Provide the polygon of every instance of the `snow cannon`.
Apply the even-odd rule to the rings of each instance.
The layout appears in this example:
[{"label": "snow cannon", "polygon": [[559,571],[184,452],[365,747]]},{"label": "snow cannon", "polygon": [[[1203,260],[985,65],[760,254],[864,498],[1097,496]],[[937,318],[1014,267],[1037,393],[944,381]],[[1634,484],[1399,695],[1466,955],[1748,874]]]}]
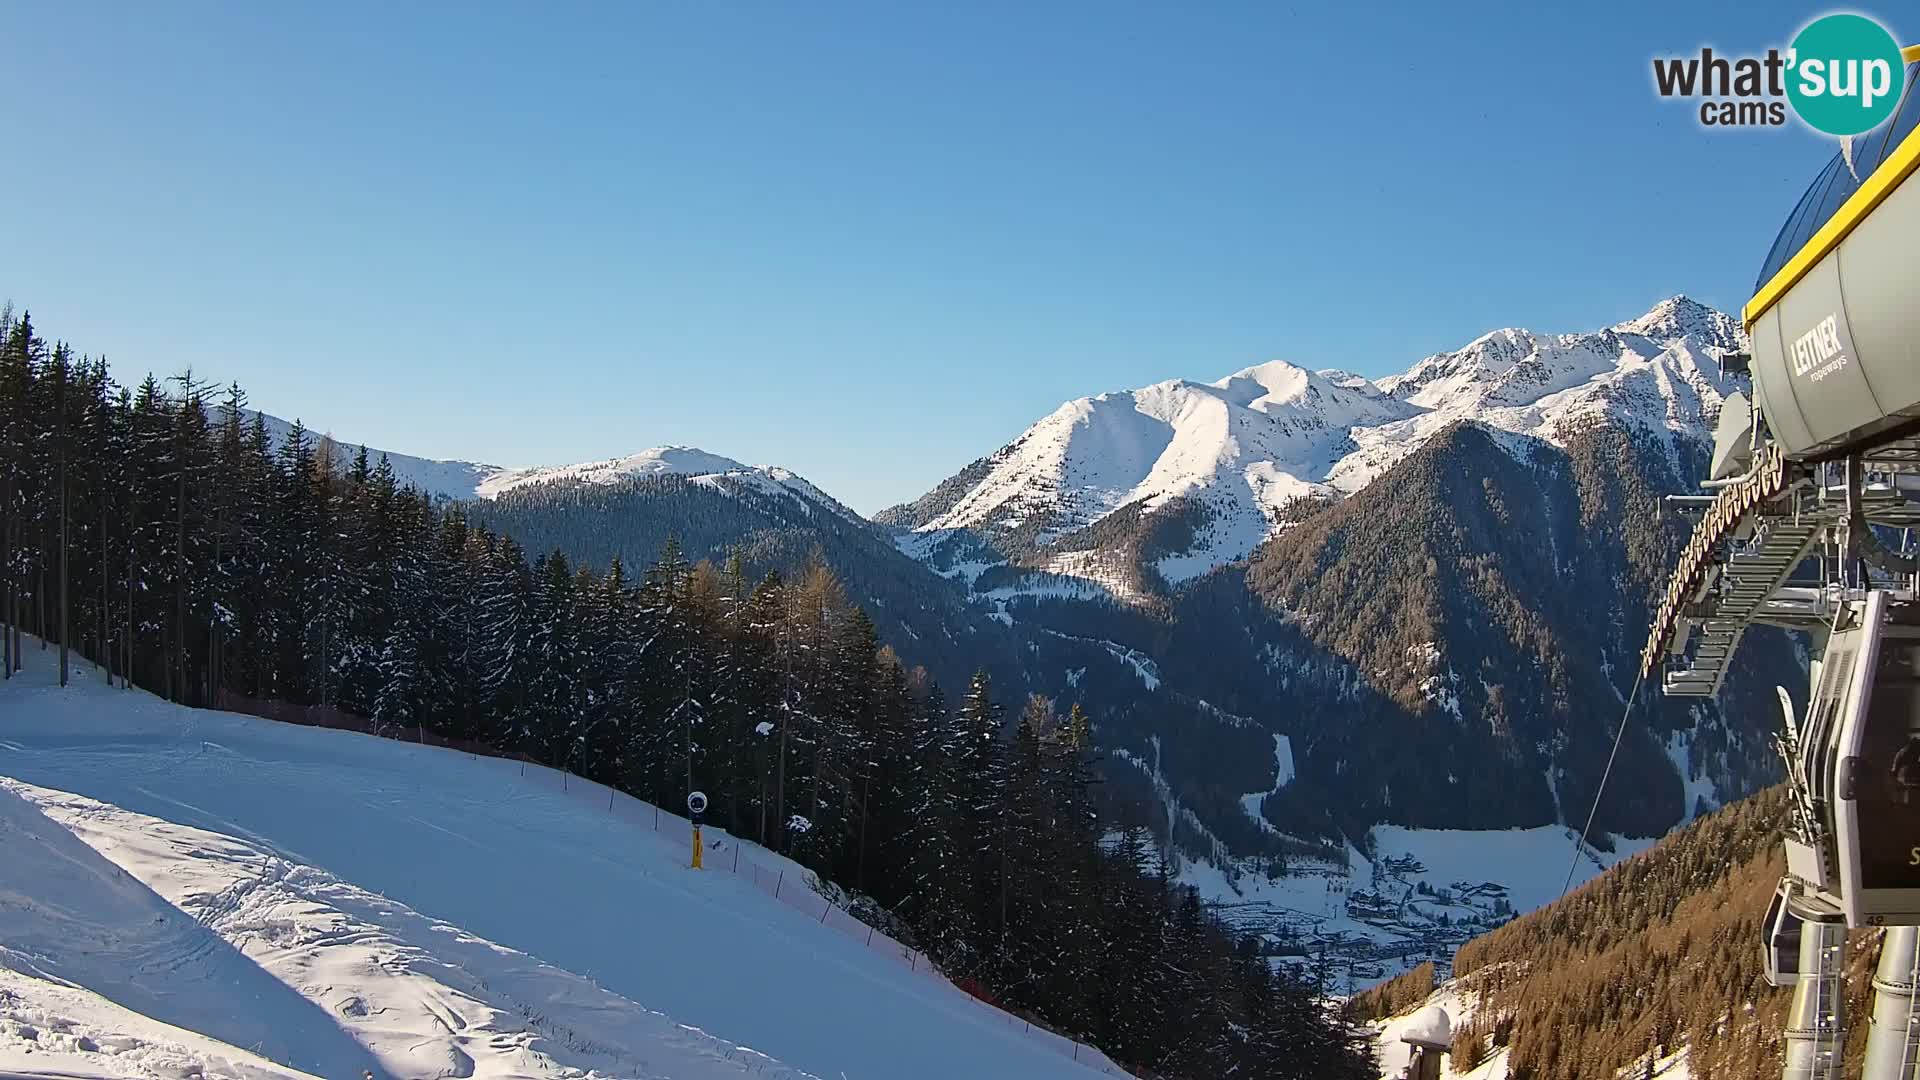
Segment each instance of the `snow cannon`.
[{"label": "snow cannon", "polygon": [[1401,1032],[1399,1038],[1402,1043],[1408,1046],[1408,1062],[1401,1074],[1402,1080],[1441,1080],[1443,1056],[1449,1051],[1452,1036],[1450,1015],[1438,1005],[1424,1007],[1416,1013]]}]

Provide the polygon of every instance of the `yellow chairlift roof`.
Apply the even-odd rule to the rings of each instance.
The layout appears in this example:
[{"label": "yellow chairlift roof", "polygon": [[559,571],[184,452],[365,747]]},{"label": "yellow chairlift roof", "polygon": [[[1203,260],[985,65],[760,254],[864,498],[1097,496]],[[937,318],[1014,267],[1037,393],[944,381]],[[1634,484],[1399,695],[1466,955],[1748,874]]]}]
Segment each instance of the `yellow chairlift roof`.
[{"label": "yellow chairlift roof", "polygon": [[[1744,309],[1743,320],[1749,330],[1759,318],[1843,240],[1920,165],[1920,125],[1916,125],[1894,149],[1883,155],[1877,167],[1858,188],[1780,268],[1762,283]],[[1920,62],[1920,44],[1903,48],[1902,57],[1909,64]],[[1910,77],[1907,92],[1909,98],[1916,92]]]}]

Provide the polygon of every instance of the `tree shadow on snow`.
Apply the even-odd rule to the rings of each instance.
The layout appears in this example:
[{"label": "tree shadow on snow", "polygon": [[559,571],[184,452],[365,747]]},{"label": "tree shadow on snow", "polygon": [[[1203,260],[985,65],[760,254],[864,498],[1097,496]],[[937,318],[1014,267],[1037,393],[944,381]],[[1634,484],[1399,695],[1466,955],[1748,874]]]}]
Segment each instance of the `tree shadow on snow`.
[{"label": "tree shadow on snow", "polygon": [[199,1033],[320,1077],[359,1078],[365,1069],[381,1080],[389,1079],[374,1057],[321,1006],[297,993],[212,931],[168,902],[12,790],[0,791],[0,920],[0,964],[71,983],[156,1020]]}]

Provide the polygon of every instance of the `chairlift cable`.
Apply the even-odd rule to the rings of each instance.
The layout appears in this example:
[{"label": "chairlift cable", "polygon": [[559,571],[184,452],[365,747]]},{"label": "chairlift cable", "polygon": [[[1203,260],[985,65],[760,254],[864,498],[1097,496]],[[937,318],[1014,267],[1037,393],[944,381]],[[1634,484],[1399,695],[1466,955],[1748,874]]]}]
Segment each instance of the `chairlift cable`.
[{"label": "chairlift cable", "polygon": [[1609,756],[1584,825],[1575,843],[1567,874],[1559,899],[1564,899],[1570,890],[1572,881],[1578,866],[1581,852],[1597,814],[1597,808],[1611,774],[1628,720],[1644,679],[1644,670],[1636,678],[1632,689],[1626,699],[1625,708],[1618,724]]}]

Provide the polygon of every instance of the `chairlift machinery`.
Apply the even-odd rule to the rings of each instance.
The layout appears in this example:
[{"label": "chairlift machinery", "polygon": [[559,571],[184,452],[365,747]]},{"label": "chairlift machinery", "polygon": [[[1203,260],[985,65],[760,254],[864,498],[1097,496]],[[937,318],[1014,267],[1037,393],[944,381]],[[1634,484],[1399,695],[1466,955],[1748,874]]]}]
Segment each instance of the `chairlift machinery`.
[{"label": "chairlift machinery", "polygon": [[1920,271],[1920,182],[1906,182],[1920,164],[1920,47],[1908,48],[1905,96],[1888,124],[1856,139],[1818,175],[1779,233],[1743,314],[1752,352],[1722,362],[1749,375],[1752,395],[1731,394],[1723,405],[1704,495],[1672,497],[1679,507],[1700,517],[1653,618],[1639,673],[1671,696],[1715,696],[1748,627],[1765,624],[1801,631],[1810,641],[1810,684],[1804,713],[1780,690],[1784,724],[1777,738],[1791,790],[1786,867],[1763,928],[1767,979],[1795,991],[1785,1040],[1787,1080],[1839,1080],[1843,1042],[1845,941],[1849,928],[1885,927],[1862,1080],[1920,1080],[1920,1007],[1914,998],[1920,949],[1920,556]]}]

